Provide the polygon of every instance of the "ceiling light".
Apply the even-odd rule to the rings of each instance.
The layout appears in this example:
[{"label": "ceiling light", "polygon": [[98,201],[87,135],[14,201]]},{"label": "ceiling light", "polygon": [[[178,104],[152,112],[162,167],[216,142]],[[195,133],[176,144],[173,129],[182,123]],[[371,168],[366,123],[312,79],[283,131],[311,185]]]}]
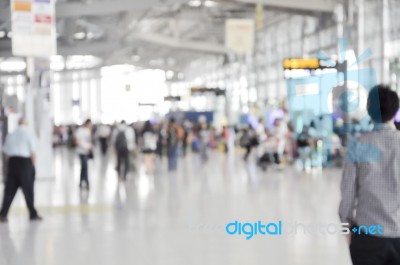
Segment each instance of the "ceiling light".
[{"label": "ceiling light", "polygon": [[7,37],[10,38],[12,38],[12,32],[11,31],[7,33]]},{"label": "ceiling light", "polygon": [[174,77],[175,73],[172,71],[170,70],[166,72],[166,76],[168,80],[172,79]]},{"label": "ceiling light", "polygon": [[176,62],[175,59],[171,58],[168,58],[167,61],[168,66],[175,66]]},{"label": "ceiling light", "polygon": [[216,2],[211,0],[207,0],[204,2],[204,6],[209,7],[214,7],[216,4]]},{"label": "ceiling light", "polygon": [[24,61],[15,59],[9,59],[11,60],[2,61],[0,64],[0,71],[9,72],[18,71],[16,72],[24,71],[26,68],[26,64]]},{"label": "ceiling light", "polygon": [[179,80],[185,79],[184,78],[184,74],[183,73],[179,73],[178,76],[177,76]]},{"label": "ceiling light", "polygon": [[190,1],[189,1],[188,5],[192,7],[200,7],[202,3],[200,0],[192,0]]},{"label": "ceiling light", "polygon": [[161,59],[154,59],[149,61],[150,66],[163,66],[165,63],[164,59],[160,58]]},{"label": "ceiling light", "polygon": [[5,31],[0,31],[0,38],[4,38],[6,35]]},{"label": "ceiling light", "polygon": [[84,32],[78,32],[74,34],[74,39],[78,40],[82,40],[86,37],[86,33]]},{"label": "ceiling light", "polygon": [[136,62],[140,61],[141,57],[138,55],[134,55],[133,57],[132,55],[132,59],[135,63]]},{"label": "ceiling light", "polygon": [[90,40],[94,38],[94,34],[90,32],[88,32],[86,36],[88,40],[89,39]]},{"label": "ceiling light", "polygon": [[63,62],[53,62],[51,63],[50,64],[50,69],[53,71],[60,71],[64,70],[65,67],[65,63]]}]

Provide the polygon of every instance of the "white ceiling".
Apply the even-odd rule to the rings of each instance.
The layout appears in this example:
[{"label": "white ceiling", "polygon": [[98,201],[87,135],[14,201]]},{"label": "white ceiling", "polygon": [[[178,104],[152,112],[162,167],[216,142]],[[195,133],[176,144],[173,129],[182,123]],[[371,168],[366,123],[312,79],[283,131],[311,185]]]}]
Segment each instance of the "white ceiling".
[{"label": "white ceiling", "polygon": [[[255,5],[259,0],[194,0],[189,4],[187,0],[58,0],[56,7],[59,54],[64,55],[90,54],[103,57],[105,64],[132,63],[146,67],[153,67],[165,69],[182,70],[192,61],[207,55],[224,54],[224,32],[225,18],[253,18],[255,14]],[[260,0],[265,7],[266,12],[265,17],[270,18],[282,12],[288,12],[302,14],[319,14],[323,12],[333,12],[336,0]],[[0,30],[10,31],[9,12],[9,0],[0,0]],[[9,39],[3,37],[0,41],[0,57],[11,56],[11,44]]]}]

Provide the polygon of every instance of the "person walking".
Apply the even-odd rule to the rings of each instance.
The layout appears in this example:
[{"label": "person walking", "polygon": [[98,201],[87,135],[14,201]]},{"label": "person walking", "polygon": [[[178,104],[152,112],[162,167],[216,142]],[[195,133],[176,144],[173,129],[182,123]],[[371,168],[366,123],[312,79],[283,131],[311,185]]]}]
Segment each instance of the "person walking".
[{"label": "person walking", "polygon": [[113,137],[113,142],[116,155],[117,159],[117,164],[116,168],[118,173],[118,177],[125,182],[128,173],[130,169],[130,156],[134,149],[135,145],[135,134],[133,128],[127,125],[124,119],[117,127],[114,132]]},{"label": "person walking", "polygon": [[167,134],[167,147],[168,163],[168,167],[169,171],[176,171],[177,169],[178,156],[179,150],[179,146],[180,142],[183,137],[183,132],[179,130],[184,130],[178,126],[174,118],[171,118],[168,125]]},{"label": "person walking", "polygon": [[98,140],[99,140],[102,154],[105,155],[107,154],[108,147],[111,134],[111,127],[105,124],[101,124],[98,128],[97,130]]},{"label": "person walking", "polygon": [[79,188],[85,188],[89,190],[90,186],[89,184],[88,167],[88,160],[92,158],[93,156],[92,132],[92,122],[88,118],[82,126],[78,128],[75,134],[75,139],[77,151],[80,159],[81,168],[80,177],[80,181]]},{"label": "person walking", "polygon": [[189,135],[191,129],[191,125],[190,121],[185,119],[183,123],[182,124],[183,133],[182,146],[182,155],[185,156],[186,156],[188,147]]},{"label": "person walking", "polygon": [[19,187],[22,189],[29,212],[31,221],[38,221],[42,220],[34,206],[34,192],[35,170],[36,148],[36,137],[27,129],[27,121],[24,117],[19,120],[19,127],[13,132],[7,136],[3,150],[4,155],[7,159],[7,178],[5,184],[3,203],[0,212],[0,222],[8,222],[7,216],[13,200]]},{"label": "person walking", "polygon": [[259,118],[257,126],[255,130],[257,140],[259,144],[257,147],[257,158],[259,158],[263,156],[264,154],[264,147],[263,143],[266,141],[268,137],[267,136],[263,118]]},{"label": "person walking", "polygon": [[221,134],[222,139],[223,143],[223,149],[224,153],[228,153],[229,151],[229,131],[228,126],[223,126]]},{"label": "person walking", "polygon": [[200,145],[200,154],[202,162],[207,162],[209,157],[208,154],[208,150],[210,143],[210,132],[209,127],[207,123],[206,119],[200,119],[199,126],[198,137]]},{"label": "person walking", "polygon": [[276,164],[281,167],[278,168],[282,169],[282,160],[284,153],[285,150],[288,131],[288,127],[286,123],[281,119],[276,119],[274,123],[274,127],[272,130],[272,137],[275,139],[276,143],[276,153],[275,151],[274,156],[275,164]]},{"label": "person walking", "polygon": [[[394,127],[394,117],[399,108],[399,96],[387,86],[380,85],[372,89],[368,98],[368,112],[374,122],[374,128],[372,132],[362,134],[356,141],[350,138],[348,142],[347,155],[344,167],[341,188],[342,199],[340,204],[339,213],[341,222],[348,224],[353,234],[349,237],[351,258],[354,265],[395,265],[400,264],[400,169],[399,165],[400,157],[400,132]],[[361,228],[375,226],[375,230],[366,230]]]},{"label": "person walking", "polygon": [[144,159],[145,163],[146,171],[147,174],[151,174],[154,173],[155,161],[157,149],[158,146],[157,145],[159,139],[157,134],[153,126],[150,121],[146,121],[146,122],[143,128],[142,134],[143,142],[143,146],[142,151],[144,155]]},{"label": "person walking", "polygon": [[159,122],[157,125],[157,129],[156,131],[157,135],[156,152],[155,152],[159,159],[162,160],[163,155],[164,151],[165,140],[166,136],[166,130],[165,130],[163,122]]},{"label": "person walking", "polygon": [[241,137],[240,142],[240,146],[244,148],[245,148],[246,151],[244,156],[242,160],[247,161],[252,151],[253,147],[257,146],[258,142],[257,141],[257,137],[254,129],[250,123],[247,128],[245,128]]}]

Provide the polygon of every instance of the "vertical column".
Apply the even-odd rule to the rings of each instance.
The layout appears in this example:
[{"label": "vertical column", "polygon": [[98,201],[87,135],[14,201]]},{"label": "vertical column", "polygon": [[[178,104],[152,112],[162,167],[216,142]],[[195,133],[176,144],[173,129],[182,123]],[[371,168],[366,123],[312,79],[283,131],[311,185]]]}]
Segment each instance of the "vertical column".
[{"label": "vertical column", "polygon": [[364,4],[365,6],[364,0],[358,0],[357,5],[358,3],[358,34],[357,39],[358,55],[362,55],[361,54],[365,49],[365,44],[364,46],[365,38],[365,20],[364,22],[365,17],[365,13]]},{"label": "vertical column", "polygon": [[26,107],[25,112],[26,110],[27,119],[30,125],[30,129],[35,132],[37,139],[37,157],[36,172],[37,178],[54,178],[53,169],[53,165],[51,162],[53,157],[52,140],[52,135],[53,127],[51,110],[50,99],[50,63],[48,59],[29,58],[27,63],[28,71],[28,75],[30,79],[30,83],[27,89]]},{"label": "vertical column", "polygon": [[381,8],[382,6],[381,15],[382,13],[381,20],[381,39],[380,37],[381,42],[380,44],[381,48],[380,61],[381,59],[380,66],[380,72],[381,80],[380,78],[381,83],[386,83],[386,84],[390,82],[390,64],[388,56],[387,57],[386,45],[390,40],[390,18],[389,1],[387,0],[381,0]]}]

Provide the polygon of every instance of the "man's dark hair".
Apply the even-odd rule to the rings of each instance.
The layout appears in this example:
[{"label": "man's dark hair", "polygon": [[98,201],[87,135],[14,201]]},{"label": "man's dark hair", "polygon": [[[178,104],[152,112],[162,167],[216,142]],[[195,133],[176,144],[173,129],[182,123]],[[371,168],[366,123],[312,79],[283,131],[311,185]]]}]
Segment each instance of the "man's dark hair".
[{"label": "man's dark hair", "polygon": [[368,97],[368,104],[367,109],[370,116],[374,122],[381,123],[385,123],[393,119],[399,109],[399,98],[396,92],[390,89],[390,87],[385,85],[378,85],[371,90]]},{"label": "man's dark hair", "polygon": [[122,119],[121,124],[125,125],[123,124],[126,124],[126,122],[127,121],[123,120]]},{"label": "man's dark hair", "polygon": [[92,123],[91,119],[87,119],[84,123],[84,126],[86,126]]}]

